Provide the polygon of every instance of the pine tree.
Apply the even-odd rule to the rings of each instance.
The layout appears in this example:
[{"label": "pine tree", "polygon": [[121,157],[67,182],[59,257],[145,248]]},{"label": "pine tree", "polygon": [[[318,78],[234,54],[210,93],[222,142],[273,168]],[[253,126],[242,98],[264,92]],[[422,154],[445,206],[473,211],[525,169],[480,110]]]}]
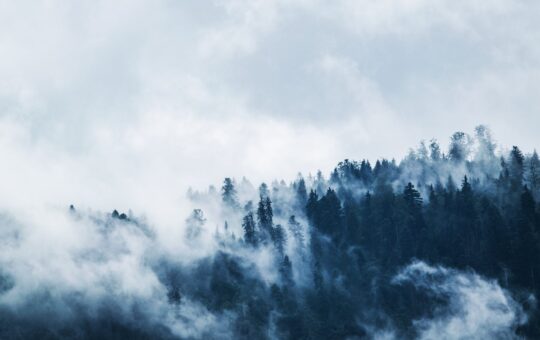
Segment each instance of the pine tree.
[{"label": "pine tree", "polygon": [[186,235],[187,239],[192,240],[197,239],[201,234],[206,220],[204,217],[203,211],[200,209],[194,209],[192,213],[186,221]]},{"label": "pine tree", "polygon": [[237,193],[233,180],[230,178],[225,178],[224,181],[222,188],[222,200],[224,204],[226,207],[235,209],[239,207],[239,205],[237,197]]},{"label": "pine tree", "polygon": [[280,256],[283,256],[286,243],[286,235],[281,225],[279,224],[278,224],[270,230],[272,230],[271,236],[274,246],[274,247]]},{"label": "pine tree", "polygon": [[405,188],[403,194],[403,196],[408,207],[413,210],[416,211],[421,207],[423,201],[419,192],[415,189],[414,184],[413,186],[411,182],[409,182]]},{"label": "pine tree", "polygon": [[468,180],[467,176],[464,176],[460,190],[456,194],[456,211],[458,214],[455,219],[455,221],[453,232],[456,239],[454,258],[459,266],[464,266],[470,263],[475,263],[476,257],[476,251],[478,250],[480,238],[478,226],[476,222],[476,212],[475,201],[472,188]]},{"label": "pine tree", "polygon": [[297,221],[295,215],[291,215],[288,221],[288,227],[295,240],[296,244],[299,248],[303,249],[305,244],[305,238],[303,233],[301,224]]},{"label": "pine tree", "polygon": [[300,175],[300,177],[297,182],[296,191],[296,198],[298,203],[297,203],[299,207],[304,207],[307,201],[307,191],[305,183],[305,181]]},{"label": "pine tree", "polygon": [[264,202],[266,214],[266,219],[269,227],[273,225],[273,214],[272,203],[269,197],[266,197],[265,202]]},{"label": "pine tree", "polygon": [[369,161],[363,160],[360,165],[359,175],[360,175],[361,182],[366,186],[372,185],[371,184],[373,180],[373,171],[371,165]]},{"label": "pine tree", "polygon": [[252,212],[249,212],[243,219],[242,225],[244,232],[244,241],[248,244],[255,247],[258,243],[258,241],[255,228],[255,223]]},{"label": "pine tree", "polygon": [[528,161],[527,178],[527,182],[530,189],[537,199],[540,192],[540,160],[536,150],[535,150],[531,156]]},{"label": "pine tree", "polygon": [[308,217],[309,221],[312,225],[314,224],[318,214],[318,196],[313,189],[312,191],[311,189],[306,206],[306,216]]},{"label": "pine tree", "polygon": [[422,234],[425,228],[424,221],[421,210],[423,201],[421,195],[410,182],[405,187],[403,194],[403,199],[406,207],[402,213],[402,227],[397,231],[398,235],[398,242],[397,249],[399,252],[400,261],[408,261],[413,256],[417,256],[420,251],[420,246],[425,235]]},{"label": "pine tree", "polygon": [[452,135],[451,140],[449,151],[449,156],[452,161],[457,162],[461,162],[466,160],[470,152],[470,137],[466,134],[462,132],[457,132]]},{"label": "pine tree", "polygon": [[372,248],[377,237],[377,231],[373,222],[373,207],[372,196],[369,190],[363,197],[360,203],[360,221],[361,225],[360,228],[360,232],[361,240],[366,247]]},{"label": "pine tree", "polygon": [[510,184],[513,191],[518,191],[522,186],[523,181],[524,177],[524,157],[520,149],[516,146],[514,146],[510,154],[509,170],[509,174]]},{"label": "pine tree", "polygon": [[446,188],[447,191],[452,194],[456,191],[456,185],[454,181],[452,176],[450,174],[447,179]]},{"label": "pine tree", "polygon": [[268,239],[272,235],[273,221],[273,215],[272,204],[270,198],[266,197],[260,196],[260,200],[258,206],[257,212],[257,216],[260,232],[261,230],[260,237],[262,242],[266,243]]},{"label": "pine tree", "polygon": [[343,231],[342,228],[342,213],[341,204],[339,199],[333,189],[329,188],[326,194],[318,203],[318,212],[317,217],[319,217],[315,219],[315,226],[323,233],[327,234],[331,234],[335,236],[339,236],[339,233]]},{"label": "pine tree", "polygon": [[[466,176],[465,175],[462,182],[461,191],[460,190],[462,197],[464,197],[469,200],[472,194],[472,189],[471,185],[468,180],[468,177]],[[468,201],[467,203],[469,203]]]},{"label": "pine tree", "polygon": [[280,265],[279,270],[281,278],[282,281],[284,285],[290,287],[294,285],[294,282],[292,268],[292,264],[288,256],[286,255],[285,255]]},{"label": "pine tree", "polygon": [[517,231],[516,258],[514,267],[520,284],[526,287],[532,287],[538,289],[540,264],[540,252],[536,227],[538,222],[538,218],[535,207],[536,203],[529,189],[525,186],[521,195],[520,210],[518,215],[516,233]]},{"label": "pine tree", "polygon": [[262,198],[267,198],[269,196],[269,192],[267,184],[263,182],[259,187],[259,196]]},{"label": "pine tree", "polygon": [[324,177],[321,171],[319,170],[316,175],[316,177],[314,185],[315,191],[318,196],[320,196],[324,195],[325,188],[326,186],[326,182]]},{"label": "pine tree", "polygon": [[340,175],[337,168],[335,168],[332,172],[330,178],[330,184],[335,186],[339,187],[342,185]]},{"label": "pine tree", "polygon": [[495,153],[496,145],[493,140],[490,131],[485,125],[480,125],[475,128],[476,138],[479,145],[478,146],[479,150],[478,150],[477,154],[479,154],[481,159],[490,159],[495,157]]},{"label": "pine tree", "polygon": [[436,139],[431,139],[429,146],[430,152],[430,159],[435,162],[436,162],[440,161],[441,157],[441,152],[440,147]]},{"label": "pine tree", "polygon": [[419,145],[416,151],[417,156],[419,160],[424,161],[428,160],[429,158],[429,152],[425,142],[425,140],[422,140]]},{"label": "pine tree", "polygon": [[438,204],[439,199],[436,191],[433,185],[430,185],[429,188],[429,201],[430,205],[432,205],[436,207]]}]

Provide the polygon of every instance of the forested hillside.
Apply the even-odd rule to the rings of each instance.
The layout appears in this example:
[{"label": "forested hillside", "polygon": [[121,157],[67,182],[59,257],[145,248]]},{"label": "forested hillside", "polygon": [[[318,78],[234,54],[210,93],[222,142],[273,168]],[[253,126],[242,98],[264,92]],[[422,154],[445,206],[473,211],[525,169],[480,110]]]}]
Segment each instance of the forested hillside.
[{"label": "forested hillside", "polygon": [[[535,150],[522,151],[516,145],[508,150],[496,147],[487,129],[480,125],[472,136],[460,131],[451,136],[448,148],[444,151],[435,140],[422,144],[402,160],[343,160],[326,176],[322,174],[300,176],[291,182],[277,181],[255,185],[244,179],[225,178],[222,187],[187,193],[194,210],[182,228],[183,256],[162,249],[151,223],[131,214],[98,214],[71,207],[68,214],[74,222],[91,224],[99,240],[100,249],[89,248],[85,254],[77,254],[78,266],[113,265],[120,258],[132,258],[150,279],[132,283],[151,286],[150,293],[132,294],[115,284],[115,279],[99,281],[105,291],[88,295],[76,285],[60,289],[43,287],[16,305],[9,304],[17,290],[18,269],[8,262],[2,263],[0,338],[50,338],[97,337],[136,338],[334,339],[359,338],[540,338],[540,319],[536,304],[540,288],[540,160]],[[18,247],[11,233],[3,232],[3,247]]]}]

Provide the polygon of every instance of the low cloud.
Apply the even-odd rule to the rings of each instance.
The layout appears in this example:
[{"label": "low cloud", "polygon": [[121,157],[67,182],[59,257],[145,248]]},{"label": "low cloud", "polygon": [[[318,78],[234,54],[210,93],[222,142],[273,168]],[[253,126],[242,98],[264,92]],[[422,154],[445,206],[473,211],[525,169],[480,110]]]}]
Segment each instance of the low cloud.
[{"label": "low cloud", "polygon": [[393,283],[399,285],[408,284],[425,293],[432,299],[442,299],[442,306],[433,311],[432,316],[415,320],[414,324],[420,339],[485,339],[502,338],[506,339],[519,338],[515,332],[517,327],[527,323],[527,317],[522,307],[507,290],[503,289],[496,281],[484,278],[473,272],[465,272],[437,266],[431,266],[423,262],[415,262],[405,268],[393,279]]}]

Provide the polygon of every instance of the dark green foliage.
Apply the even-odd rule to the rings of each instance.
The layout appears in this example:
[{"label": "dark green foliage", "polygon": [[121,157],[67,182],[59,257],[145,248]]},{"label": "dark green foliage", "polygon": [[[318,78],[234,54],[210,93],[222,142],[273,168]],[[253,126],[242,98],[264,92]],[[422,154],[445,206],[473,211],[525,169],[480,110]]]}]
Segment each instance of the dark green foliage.
[{"label": "dark green foliage", "polygon": [[452,135],[450,147],[449,152],[449,156],[452,161],[457,162],[461,162],[465,160],[469,154],[470,150],[469,149],[470,137],[463,132],[457,132]]},{"label": "dark green foliage", "polygon": [[274,247],[278,253],[278,254],[283,255],[286,241],[286,236],[285,231],[284,231],[282,226],[278,224],[279,225],[277,225],[271,229],[271,238],[274,245]]},{"label": "dark green foliage", "polygon": [[298,247],[303,247],[305,242],[305,238],[304,233],[303,233],[301,224],[297,221],[295,215],[291,215],[289,218],[288,225],[289,231],[292,235],[294,238]]},{"label": "dark green foliage", "polygon": [[306,214],[308,218],[311,223],[314,223],[315,218],[316,218],[318,213],[317,208],[318,196],[314,190],[311,190],[309,196],[308,200],[306,204]]},{"label": "dark green foliage", "polygon": [[288,256],[286,255],[285,255],[282,262],[281,263],[279,269],[280,274],[283,284],[290,287],[294,285],[293,275],[292,268],[292,264]]},{"label": "dark green foliage", "polygon": [[510,154],[510,160],[508,172],[509,172],[509,178],[511,187],[514,191],[518,190],[522,185],[524,177],[524,157],[522,153],[518,147],[514,146]]},{"label": "dark green foliage", "polygon": [[[370,329],[383,329],[390,324],[397,338],[411,339],[418,336],[417,320],[429,319],[449,304],[445,299],[393,281],[397,272],[415,260],[480,274],[516,295],[518,303],[528,304],[529,322],[516,331],[525,338],[540,338],[540,315],[531,296],[540,296],[540,162],[537,154],[525,155],[516,147],[499,161],[495,156],[493,143],[486,128],[477,128],[476,137],[483,155],[470,157],[470,137],[463,133],[453,134],[447,157],[434,139],[398,165],[394,160],[376,160],[374,167],[368,160],[339,162],[327,182],[319,171],[316,177],[299,178],[291,185],[275,182],[270,189],[263,183],[258,189],[259,199],[256,208],[249,200],[242,211],[232,179],[225,179],[222,190],[223,213],[228,218],[230,230],[243,231],[243,242],[235,240],[233,236],[221,243],[216,253],[189,265],[179,265],[167,259],[152,268],[166,289],[162,299],[174,308],[179,308],[187,301],[194,301],[218,317],[225,317],[235,339],[353,339],[374,337]],[[84,334],[90,337],[133,338],[172,338],[169,331],[153,324],[132,324],[113,318],[110,308],[87,325]],[[22,338],[54,338],[57,334],[40,324],[35,332],[25,331],[23,322],[9,311],[1,311],[0,338],[11,321]],[[187,221],[187,237],[195,240],[203,228],[205,220],[202,210],[195,209]],[[0,295],[10,291],[17,284],[0,270]],[[111,225],[129,225],[131,217],[114,211],[108,218]],[[259,267],[259,254],[263,254],[264,270]],[[65,337],[77,337],[68,330]]]},{"label": "dark green foliage", "polygon": [[527,172],[527,182],[534,196],[536,194],[536,198],[540,198],[538,196],[540,188],[540,160],[538,155],[535,150],[533,154],[528,161]]},{"label": "dark green foliage", "polygon": [[406,203],[408,209],[412,212],[419,212],[423,201],[420,194],[414,187],[410,181],[405,188],[403,193],[403,197]]},{"label": "dark green foliage", "polygon": [[307,191],[305,181],[301,176],[296,183],[295,188],[296,186],[296,192],[297,208],[299,208],[302,210],[303,206],[304,207],[307,201],[308,196],[307,195]]},{"label": "dark green foliage", "polygon": [[272,203],[269,197],[265,197],[261,195],[257,210],[257,217],[260,233],[260,238],[263,243],[267,243],[268,239],[272,237],[273,229],[273,214]]},{"label": "dark green foliage", "polygon": [[430,152],[430,159],[434,161],[439,161],[441,158],[442,157],[440,147],[438,143],[435,139],[432,139],[430,142],[429,146]]},{"label": "dark green foliage", "polygon": [[244,241],[248,244],[252,246],[257,246],[258,243],[258,239],[256,233],[256,225],[253,217],[253,213],[249,212],[246,216],[244,216],[242,225],[244,232]]},{"label": "dark green foliage", "polygon": [[336,193],[333,189],[329,188],[324,196],[319,201],[315,202],[311,201],[312,197],[308,200],[308,204],[316,204],[311,208],[314,213],[308,213],[308,216],[311,216],[314,225],[321,233],[325,234],[338,236],[342,229],[342,220],[341,203]]},{"label": "dark green foliage", "polygon": [[[191,268],[173,271],[178,276],[162,275],[161,279],[168,288],[168,303],[178,305],[188,298],[200,302],[213,313],[230,313],[235,339],[265,339],[273,337],[285,339],[343,339],[370,338],[369,328],[383,329],[390,321],[397,338],[416,338],[418,330],[415,320],[431,317],[449,303],[444,297],[436,297],[406,285],[396,285],[392,280],[398,271],[415,260],[478,273],[497,282],[509,291],[540,296],[540,214],[538,204],[540,185],[540,162],[536,153],[526,157],[517,147],[499,161],[495,156],[495,146],[486,127],[476,129],[477,147],[483,154],[471,157],[471,137],[461,132],[453,134],[447,156],[435,140],[413,152],[401,164],[384,159],[375,162],[343,160],[331,173],[328,182],[319,171],[315,177],[299,178],[289,186],[282,182],[273,182],[271,189],[263,182],[258,189],[259,199],[255,212],[252,202],[247,202],[240,217],[244,243],[234,243],[229,252],[220,251],[211,259],[205,259]],[[250,247],[249,255],[264,251],[272,256],[273,281],[262,277],[250,260],[233,255],[236,247]],[[530,323],[517,329],[520,335],[531,338],[540,338],[539,314],[532,301],[528,307]],[[232,180],[226,178],[223,188],[224,211],[240,206]],[[195,215],[190,224],[203,220]]]}]

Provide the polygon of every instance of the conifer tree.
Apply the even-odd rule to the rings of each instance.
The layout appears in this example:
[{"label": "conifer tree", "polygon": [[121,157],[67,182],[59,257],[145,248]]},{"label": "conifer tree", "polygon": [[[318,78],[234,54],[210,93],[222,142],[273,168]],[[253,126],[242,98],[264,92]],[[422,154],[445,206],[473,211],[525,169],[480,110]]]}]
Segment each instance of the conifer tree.
[{"label": "conifer tree", "polygon": [[203,213],[202,209],[194,209],[189,217],[186,221],[186,235],[187,239],[192,240],[197,239],[201,234],[206,220]]},{"label": "conifer tree", "polygon": [[[528,161],[527,178],[527,182],[529,187],[533,194],[538,195],[540,190],[540,160],[536,150],[535,150],[531,156]],[[537,195],[535,198],[539,198]]]},{"label": "conifer tree", "polygon": [[305,243],[305,238],[303,233],[301,224],[297,221],[295,215],[291,215],[288,221],[288,226],[289,230],[293,236],[298,247],[303,248],[303,247]]},{"label": "conifer tree", "polygon": [[430,152],[430,159],[435,162],[436,162],[440,161],[441,157],[441,154],[440,147],[436,139],[432,139],[430,142],[429,146]]},{"label": "conifer tree", "polygon": [[257,246],[258,241],[256,233],[256,229],[255,223],[252,212],[249,212],[243,219],[242,225],[244,232],[244,241],[248,244],[252,246]]},{"label": "conifer tree", "polygon": [[514,191],[518,191],[522,186],[523,181],[524,177],[524,157],[520,149],[516,146],[514,146],[510,154],[509,171],[509,177],[511,186]]},{"label": "conifer tree", "polygon": [[296,197],[298,204],[299,207],[304,207],[307,201],[307,191],[305,183],[305,180],[301,177],[300,177],[297,182],[296,193]]},{"label": "conifer tree", "polygon": [[461,162],[466,160],[470,152],[470,137],[463,132],[457,132],[452,135],[451,140],[449,151],[449,156],[451,161],[457,162]]},{"label": "conifer tree", "polygon": [[266,197],[260,196],[260,200],[258,206],[257,212],[257,216],[260,232],[261,230],[260,237],[263,243],[267,242],[268,238],[272,236],[273,220],[273,215],[272,204],[270,198]]},{"label": "conifer tree", "polygon": [[284,255],[285,246],[286,242],[286,236],[285,232],[280,224],[278,224],[270,230],[272,230],[271,236],[274,247],[280,256]]},{"label": "conifer tree", "polygon": [[238,199],[237,197],[237,193],[233,180],[230,178],[225,178],[223,183],[222,190],[222,200],[224,204],[226,207],[235,209],[239,207]]}]

